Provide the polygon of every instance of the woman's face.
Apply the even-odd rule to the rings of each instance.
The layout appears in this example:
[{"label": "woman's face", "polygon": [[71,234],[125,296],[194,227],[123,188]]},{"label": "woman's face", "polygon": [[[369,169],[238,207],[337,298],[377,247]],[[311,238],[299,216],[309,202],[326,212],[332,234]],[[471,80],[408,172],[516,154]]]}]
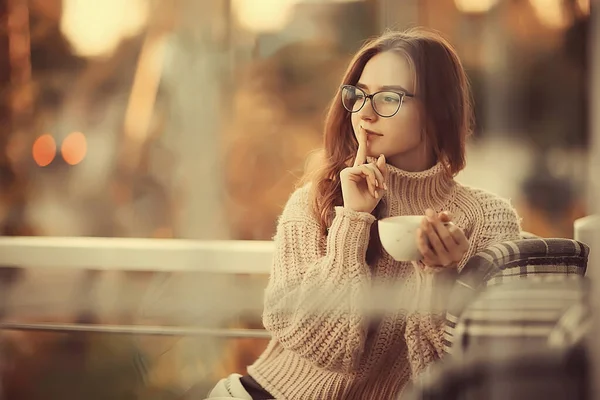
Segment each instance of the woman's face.
[{"label": "woman's face", "polygon": [[[425,136],[421,121],[418,97],[413,98],[405,96],[401,107],[397,113],[391,117],[382,117],[375,112],[370,99],[366,101],[365,105],[357,112],[350,114],[355,137],[359,134],[361,128],[367,131],[368,155],[374,157],[384,154],[388,163],[404,170],[411,171],[420,171],[431,167],[433,163],[430,151],[426,147]],[[403,55],[390,51],[377,54],[368,61],[356,85],[368,95],[385,90],[399,93],[403,92],[415,94],[415,79],[414,74],[407,59]]]}]

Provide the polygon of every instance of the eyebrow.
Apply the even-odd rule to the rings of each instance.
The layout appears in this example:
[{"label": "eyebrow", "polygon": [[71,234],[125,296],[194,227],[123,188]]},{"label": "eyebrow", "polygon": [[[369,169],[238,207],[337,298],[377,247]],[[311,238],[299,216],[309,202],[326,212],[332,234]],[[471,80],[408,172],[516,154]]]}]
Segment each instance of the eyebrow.
[{"label": "eyebrow", "polygon": [[[411,94],[408,90],[403,87],[399,85],[384,85],[379,88],[379,90],[384,90],[382,91],[388,90],[395,91],[399,91],[403,92],[407,94]],[[356,84],[356,87],[363,89],[368,89],[368,86],[360,82]]]}]

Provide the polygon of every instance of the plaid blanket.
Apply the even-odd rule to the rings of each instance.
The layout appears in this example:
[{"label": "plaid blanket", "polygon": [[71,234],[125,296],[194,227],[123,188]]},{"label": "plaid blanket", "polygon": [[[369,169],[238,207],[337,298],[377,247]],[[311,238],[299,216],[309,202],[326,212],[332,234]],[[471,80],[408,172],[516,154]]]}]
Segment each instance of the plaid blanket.
[{"label": "plaid blanket", "polygon": [[401,396],[398,400],[440,400],[495,399],[526,400],[536,399],[553,400],[591,400],[593,397],[590,390],[593,379],[589,349],[583,342],[575,346],[549,349],[529,348],[519,352],[496,352],[492,354],[471,352],[461,360],[451,359],[440,365],[425,379],[414,386],[410,392]]},{"label": "plaid blanket", "polygon": [[586,306],[587,281],[584,277],[590,248],[584,244],[575,240],[534,238],[502,242],[474,255],[461,272],[450,295],[446,316],[446,325],[444,335],[445,352],[450,353],[463,352],[468,345],[486,339],[535,337],[541,340],[548,340],[549,335],[554,332],[552,339],[555,344],[579,336],[579,332],[570,333],[588,319],[588,314]]}]

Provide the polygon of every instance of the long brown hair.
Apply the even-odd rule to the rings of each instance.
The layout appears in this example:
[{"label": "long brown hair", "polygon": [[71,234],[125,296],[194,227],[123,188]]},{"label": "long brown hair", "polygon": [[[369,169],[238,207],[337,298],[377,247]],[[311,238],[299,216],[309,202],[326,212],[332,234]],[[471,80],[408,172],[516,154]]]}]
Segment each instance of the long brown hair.
[{"label": "long brown hair", "polygon": [[[425,138],[438,162],[442,163],[447,173],[452,177],[465,167],[465,139],[471,131],[473,118],[469,83],[460,60],[451,44],[438,33],[420,28],[415,28],[403,32],[391,31],[369,41],[359,50],[350,63],[344,75],[340,86],[345,84],[356,85],[367,62],[375,55],[387,51],[398,52],[406,57],[415,75],[416,85],[415,92],[421,103]],[[349,112],[341,105],[339,89],[329,107],[325,123],[323,148],[319,154],[319,159],[312,159],[303,181],[312,183],[312,202],[313,210],[325,234],[332,221],[334,207],[343,204],[339,173],[351,163],[357,151],[358,144],[354,135]],[[372,256],[380,252],[375,228],[369,246]],[[382,202],[372,213],[377,217],[382,207]]]}]

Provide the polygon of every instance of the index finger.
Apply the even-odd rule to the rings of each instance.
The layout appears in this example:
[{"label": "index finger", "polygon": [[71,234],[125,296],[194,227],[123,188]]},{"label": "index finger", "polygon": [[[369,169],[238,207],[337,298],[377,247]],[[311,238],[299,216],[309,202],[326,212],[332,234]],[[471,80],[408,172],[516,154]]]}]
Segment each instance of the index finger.
[{"label": "index finger", "polygon": [[358,148],[357,153],[355,158],[354,167],[364,164],[366,162],[367,152],[367,137],[366,133],[362,127],[359,127],[359,131],[357,135],[358,144]]}]

